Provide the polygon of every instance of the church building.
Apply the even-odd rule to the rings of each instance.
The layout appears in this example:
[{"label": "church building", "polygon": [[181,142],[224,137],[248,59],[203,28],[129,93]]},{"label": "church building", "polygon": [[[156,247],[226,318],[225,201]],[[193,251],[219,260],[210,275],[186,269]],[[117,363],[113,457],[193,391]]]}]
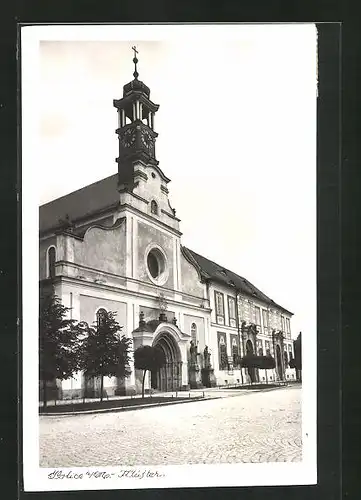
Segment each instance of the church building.
[{"label": "church building", "polygon": [[[133,351],[142,345],[158,346],[165,353],[166,363],[157,373],[150,373],[145,388],[157,391],[171,391],[210,386],[293,379],[295,375],[288,363],[293,354],[290,324],[292,313],[276,303],[244,278],[224,267],[182,245],[180,220],[170,202],[168,185],[170,181],[156,159],[156,133],[155,118],[159,106],[151,100],[150,90],[138,77],[137,67],[138,59],[134,53],[134,79],[123,87],[123,97],[113,101],[118,117],[119,156],[116,160],[118,167],[117,173],[69,194],[40,206],[40,247],[39,252],[41,289],[51,285],[64,305],[70,308],[71,318],[91,324],[105,311],[115,312],[123,334],[132,339]],[[58,383],[59,398],[82,397],[85,390],[96,395],[100,388],[97,380],[88,381],[80,372],[74,378]],[[105,380],[104,387],[108,395],[140,393],[142,378],[131,362],[131,376],[124,380],[109,378]],[[247,353],[274,356],[277,368],[271,370],[248,370],[239,366],[239,358]]]}]

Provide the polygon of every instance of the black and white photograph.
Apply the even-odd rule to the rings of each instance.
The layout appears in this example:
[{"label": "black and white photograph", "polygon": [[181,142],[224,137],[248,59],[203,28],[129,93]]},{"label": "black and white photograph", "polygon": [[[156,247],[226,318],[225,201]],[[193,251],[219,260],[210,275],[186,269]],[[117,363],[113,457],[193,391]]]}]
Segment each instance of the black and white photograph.
[{"label": "black and white photograph", "polygon": [[30,491],[316,484],[317,478],[316,455],[316,232],[317,28],[310,24],[157,25],[69,25],[23,26],[21,30],[23,341],[23,450],[25,491]]}]

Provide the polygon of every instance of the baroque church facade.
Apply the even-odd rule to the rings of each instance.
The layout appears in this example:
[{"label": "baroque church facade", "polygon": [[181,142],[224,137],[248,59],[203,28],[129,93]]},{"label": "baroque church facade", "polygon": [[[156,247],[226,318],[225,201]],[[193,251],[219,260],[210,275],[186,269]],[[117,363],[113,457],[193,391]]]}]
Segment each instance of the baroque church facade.
[{"label": "baroque church facade", "polygon": [[[112,101],[118,114],[117,134],[119,142],[118,173],[39,207],[40,237],[39,257],[41,290],[51,286],[64,305],[70,308],[70,318],[92,324],[104,310],[115,312],[123,334],[132,339],[133,351],[142,345],[158,346],[165,353],[166,365],[146,379],[146,388],[161,391],[185,390],[196,387],[245,383],[250,381],[287,380],[295,377],[294,370],[288,369],[288,362],[293,355],[290,324],[292,313],[276,303],[244,278],[183,246],[181,240],[180,221],[169,200],[168,179],[156,159],[155,147],[156,141],[155,116],[159,106],[150,100],[150,89],[138,78],[136,53],[134,79],[123,87],[123,98]],[[98,393],[97,380],[89,381],[81,373],[58,384],[58,397],[83,397],[84,391]],[[131,376],[125,380],[105,379],[104,387],[108,395],[139,393],[141,389],[141,376],[131,363]],[[238,357],[250,353],[275,357],[276,368],[265,373],[261,370],[248,371],[237,364]]]}]

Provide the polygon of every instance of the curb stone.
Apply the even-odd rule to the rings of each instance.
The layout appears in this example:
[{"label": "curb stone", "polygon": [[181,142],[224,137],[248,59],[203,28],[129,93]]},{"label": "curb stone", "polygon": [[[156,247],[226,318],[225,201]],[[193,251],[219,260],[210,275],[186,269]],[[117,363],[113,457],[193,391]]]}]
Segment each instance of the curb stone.
[{"label": "curb stone", "polygon": [[49,412],[39,413],[39,417],[59,417],[74,416],[88,414],[94,414],[110,412],[118,412],[133,411],[155,407],[195,402],[219,399],[224,399],[230,397],[234,397],[253,394],[251,393],[267,392],[286,387],[287,386],[279,386],[281,387],[276,387],[250,390],[252,389],[245,390],[241,393],[231,393],[232,389],[226,389],[230,391],[229,395],[225,396],[220,395],[214,396],[199,397],[189,398],[178,401],[170,401],[162,403],[148,403],[143,405],[125,406],[119,406],[111,408],[105,408],[68,412],[61,412],[57,413]]},{"label": "curb stone", "polygon": [[52,413],[47,412],[39,413],[40,417],[44,416],[49,417],[58,417],[73,416],[87,414],[94,414],[108,412],[117,412],[132,411],[149,408],[162,406],[166,406],[187,403],[203,401],[211,400],[216,399],[221,399],[221,395],[217,397],[191,398],[180,401],[172,401],[161,403],[151,403],[142,405],[126,406],[120,406],[112,408],[106,408],[86,410],[81,411]]}]

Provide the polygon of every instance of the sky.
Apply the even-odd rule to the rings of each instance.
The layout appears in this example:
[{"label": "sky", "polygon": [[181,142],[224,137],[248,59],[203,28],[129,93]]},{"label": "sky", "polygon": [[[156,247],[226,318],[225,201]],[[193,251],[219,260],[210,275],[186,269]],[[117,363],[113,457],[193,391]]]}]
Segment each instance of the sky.
[{"label": "sky", "polygon": [[139,78],[151,88],[151,100],[161,106],[155,117],[155,129],[159,134],[156,145],[156,154],[160,167],[169,179],[170,201],[181,221],[182,244],[246,278],[277,302],[295,314],[291,322],[293,338],[300,331],[313,337],[316,332],[316,149],[317,37],[315,25],[262,25],[218,27],[159,27],[132,32],[119,26],[108,30],[106,37],[99,36],[92,40],[86,33],[68,40],[54,31],[40,42],[40,60],[38,84],[34,106],[39,110],[36,163],[33,174],[37,180],[38,204],[42,204],[115,173],[117,169],[118,142],[116,137],[117,115],[112,100],[122,98],[122,86],[133,79],[132,45],[137,45]]}]

